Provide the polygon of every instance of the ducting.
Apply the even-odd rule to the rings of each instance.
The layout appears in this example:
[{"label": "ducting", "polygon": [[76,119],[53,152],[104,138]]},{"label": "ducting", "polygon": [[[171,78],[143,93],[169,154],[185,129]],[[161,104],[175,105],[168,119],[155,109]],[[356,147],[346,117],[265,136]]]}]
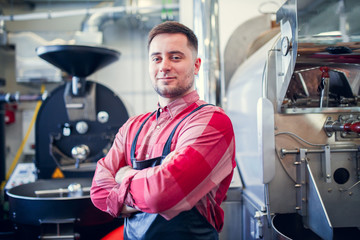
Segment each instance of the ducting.
[{"label": "ducting", "polygon": [[22,14],[12,15],[0,15],[0,21],[20,21],[35,20],[48,19],[68,17],[82,15],[92,15],[96,13],[104,14],[105,13],[119,13],[138,12],[143,11],[149,13],[153,12],[170,11],[179,9],[179,3],[174,3],[172,4],[159,4],[157,5],[153,4],[142,7],[138,6],[115,6],[111,7],[89,8],[77,9],[73,10],[42,12]]},{"label": "ducting", "polygon": [[[82,23],[81,30],[76,32],[75,37],[75,42],[83,44],[92,44],[99,45],[103,43],[103,37],[102,28],[105,23],[109,21],[115,21],[123,16],[123,15],[129,11],[125,10],[122,12],[107,11],[101,12],[96,12],[90,15],[87,15]],[[125,0],[123,1],[114,3],[110,3],[106,8],[113,8],[121,6],[129,7]],[[133,7],[139,7],[137,6],[130,6]]]},{"label": "ducting", "polygon": [[[115,13],[113,12],[96,12],[94,13],[86,16],[85,20],[82,23],[81,31],[77,31],[75,35],[75,40],[77,43],[84,44],[90,44],[99,45],[103,43],[103,34],[101,30],[102,26],[108,21],[114,19]],[[111,5],[106,7],[114,8],[114,3],[111,3]]]},{"label": "ducting", "polygon": [[219,25],[218,17],[219,9],[218,0],[195,0],[193,9],[197,9],[194,12],[194,30],[199,40],[199,55],[202,59],[202,66],[200,70],[199,78],[197,84],[199,95],[206,101],[221,107],[224,94],[223,91],[223,79],[221,75],[219,36]]},{"label": "ducting", "polygon": [[[132,1],[122,0],[110,4],[107,8],[115,9],[120,7],[124,7],[124,11],[104,11],[96,12],[86,17],[82,24],[81,32],[76,32],[77,41],[81,36],[80,43],[90,39],[98,43],[102,43],[102,26],[109,21],[115,21],[126,16],[135,17],[137,20],[144,21],[143,19],[149,20],[149,16],[156,14],[156,16],[160,16],[162,20],[173,20],[174,18],[172,10],[178,9],[179,8],[178,4],[172,4],[172,1],[170,1],[166,4],[157,5],[155,1],[151,2],[139,1]],[[143,16],[140,19],[139,16]]]},{"label": "ducting", "polygon": [[[173,10],[177,11],[180,8],[178,3],[157,4],[156,2],[151,2],[127,1],[123,1],[117,1],[106,6],[99,6],[95,8],[87,8],[62,11],[57,11],[41,12],[4,16],[6,15],[0,15],[0,29],[2,22],[11,21],[21,21],[34,20],[49,19],[69,17],[80,15],[84,15],[85,19],[82,24],[81,30],[75,33],[75,41],[77,44],[90,45],[101,45],[103,42],[103,34],[101,30],[102,26],[107,22],[111,20],[116,20],[126,15],[135,15],[135,17],[146,16],[144,21],[148,21],[148,17],[155,13],[155,16],[160,16],[163,20],[165,12],[166,18],[169,14],[169,19],[173,19]],[[0,30],[0,38],[1,36],[1,28]]]},{"label": "ducting", "polygon": [[85,32],[96,32],[100,31],[102,25],[106,22],[112,19],[114,19],[114,15],[115,16],[113,12],[107,12],[101,13],[103,12],[98,12],[88,16],[82,24],[82,31]]}]

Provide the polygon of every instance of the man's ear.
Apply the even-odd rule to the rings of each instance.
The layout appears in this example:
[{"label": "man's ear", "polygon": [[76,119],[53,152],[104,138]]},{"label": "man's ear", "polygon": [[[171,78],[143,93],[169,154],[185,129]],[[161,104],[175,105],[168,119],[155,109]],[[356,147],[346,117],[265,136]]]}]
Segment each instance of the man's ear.
[{"label": "man's ear", "polygon": [[201,59],[199,58],[198,57],[195,61],[194,75],[197,75],[200,69],[201,63]]}]

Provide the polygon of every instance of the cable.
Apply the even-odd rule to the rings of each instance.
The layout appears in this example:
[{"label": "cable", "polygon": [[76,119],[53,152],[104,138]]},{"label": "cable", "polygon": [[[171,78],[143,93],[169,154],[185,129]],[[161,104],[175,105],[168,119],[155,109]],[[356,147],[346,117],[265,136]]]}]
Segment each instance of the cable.
[{"label": "cable", "polygon": [[284,164],[281,157],[280,156],[278,151],[276,147],[275,148],[276,155],[278,159],[280,162],[280,164],[284,171],[291,180],[295,183],[296,183],[296,180],[294,179],[293,178],[289,173],[284,165]]},{"label": "cable", "polygon": [[[326,144],[317,144],[311,143],[307,141],[302,138],[291,132],[279,132],[275,134],[275,136],[282,135],[288,135],[297,139],[298,140],[302,141],[302,142],[307,144],[311,146],[320,146],[322,147],[328,145]],[[288,172],[282,160],[276,147],[275,146],[275,150],[277,157],[280,161],[281,165],[285,172],[290,178],[291,179],[295,182],[296,182]]]},{"label": "cable", "polygon": [[[5,186],[6,183],[10,177],[16,166],[23,151],[25,144],[27,141],[37,117],[38,112],[42,104],[42,102],[43,101],[39,100],[36,105],[34,113],[31,121],[25,136],[22,141],[20,147],[19,147],[14,159],[8,171],[7,172],[5,179],[2,183],[1,186],[1,190],[3,190]],[[41,93],[42,95],[45,91],[45,85],[42,85],[41,88]]]},{"label": "cable", "polygon": [[325,146],[328,144],[317,144],[311,143],[307,141],[302,138],[291,132],[279,132],[274,135],[276,136],[281,135],[286,134],[284,135],[289,135],[300,140],[305,143],[311,146]]}]

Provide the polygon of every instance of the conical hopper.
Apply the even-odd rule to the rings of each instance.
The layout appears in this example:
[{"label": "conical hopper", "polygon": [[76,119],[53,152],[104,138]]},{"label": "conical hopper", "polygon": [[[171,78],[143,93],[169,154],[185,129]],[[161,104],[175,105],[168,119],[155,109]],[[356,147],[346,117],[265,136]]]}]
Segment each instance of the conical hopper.
[{"label": "conical hopper", "polygon": [[43,59],[64,71],[70,75],[80,78],[85,78],[100,69],[118,60],[120,56],[119,52],[105,48],[99,47],[86,46],[78,45],[50,45],[46,46],[41,46],[36,49],[36,52],[39,57]]}]

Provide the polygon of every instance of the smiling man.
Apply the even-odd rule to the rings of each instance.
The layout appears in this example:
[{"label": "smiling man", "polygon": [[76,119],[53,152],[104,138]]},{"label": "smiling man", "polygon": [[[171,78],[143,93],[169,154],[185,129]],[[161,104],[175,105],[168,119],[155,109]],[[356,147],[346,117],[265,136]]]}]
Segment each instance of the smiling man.
[{"label": "smiling man", "polygon": [[153,86],[155,90],[159,95],[160,105],[166,106],[170,102],[189,93],[194,90],[194,75],[197,75],[201,64],[201,59],[197,57],[197,53],[194,47],[188,45],[186,36],[180,33],[165,33],[155,36],[152,40],[149,46],[150,58],[149,71]]},{"label": "smiling man", "polygon": [[208,104],[200,99],[195,89],[195,78],[200,68],[201,60],[197,55],[198,41],[192,30],[177,22],[165,22],[151,29],[148,40],[149,60],[149,71],[152,84],[158,95],[158,105],[155,111],[130,118],[120,129],[108,154],[98,161],[91,189],[91,198],[95,206],[115,217],[125,217],[124,239],[169,239],[216,240],[223,226],[224,213],[220,206],[225,197],[231,181],[235,162],[234,156],[235,144],[233,129],[230,120],[221,108]]}]

